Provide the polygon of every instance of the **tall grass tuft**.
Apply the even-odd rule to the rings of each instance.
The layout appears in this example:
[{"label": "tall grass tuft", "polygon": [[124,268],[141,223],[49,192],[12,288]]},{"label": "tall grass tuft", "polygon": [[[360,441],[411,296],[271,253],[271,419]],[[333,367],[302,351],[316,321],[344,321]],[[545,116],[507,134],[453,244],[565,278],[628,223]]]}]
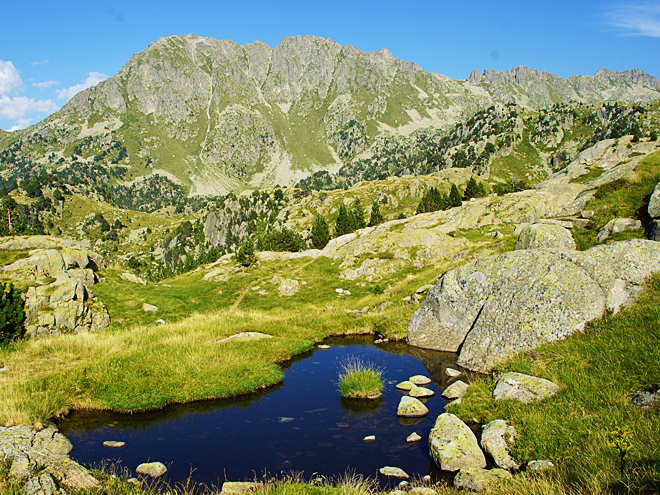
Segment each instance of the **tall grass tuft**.
[{"label": "tall grass tuft", "polygon": [[373,364],[353,356],[340,363],[341,370],[339,374],[339,389],[343,397],[353,399],[363,399],[378,395],[383,391],[382,371]]}]

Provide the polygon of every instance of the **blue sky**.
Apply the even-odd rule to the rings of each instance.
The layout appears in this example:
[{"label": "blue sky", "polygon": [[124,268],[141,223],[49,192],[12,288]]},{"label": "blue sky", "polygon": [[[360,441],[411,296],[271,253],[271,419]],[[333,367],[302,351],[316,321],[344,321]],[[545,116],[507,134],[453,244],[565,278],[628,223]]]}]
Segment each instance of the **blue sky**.
[{"label": "blue sky", "polygon": [[564,77],[579,74],[593,75],[598,69],[626,70],[636,68],[660,78],[660,2],[594,2],[559,0],[543,2],[444,1],[388,1],[251,1],[118,1],[72,0],[61,2],[25,0],[21,2],[4,2],[0,38],[0,129],[9,130],[29,126],[57,110],[79,91],[117,73],[133,53],[140,52],[159,37],[192,33],[219,39],[229,39],[241,44],[261,41],[273,47],[284,37],[309,34],[323,37],[367,51],[387,48],[396,57],[417,63],[425,70],[464,80],[474,68],[481,72],[486,68],[504,70],[521,65],[548,71]]}]

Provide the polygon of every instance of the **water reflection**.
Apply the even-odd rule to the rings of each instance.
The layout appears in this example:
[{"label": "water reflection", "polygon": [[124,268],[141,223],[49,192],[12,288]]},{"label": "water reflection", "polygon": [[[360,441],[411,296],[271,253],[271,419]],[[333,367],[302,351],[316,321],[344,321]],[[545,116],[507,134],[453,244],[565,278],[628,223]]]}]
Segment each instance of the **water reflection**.
[{"label": "water reflection", "polygon": [[[60,430],[68,436],[74,445],[73,458],[87,464],[98,464],[104,459],[119,463],[131,471],[141,462],[161,461],[169,467],[167,482],[174,483],[183,481],[192,473],[194,481],[211,485],[257,477],[264,474],[279,475],[283,472],[298,471],[308,478],[314,473],[328,477],[335,477],[350,471],[376,478],[378,469],[386,465],[397,466],[418,477],[428,474],[432,463],[426,445],[426,439],[436,417],[443,411],[445,403],[439,393],[451,381],[444,373],[447,366],[455,367],[456,355],[412,348],[404,344],[372,345],[369,337],[329,339],[330,349],[313,351],[286,364],[284,383],[239,398],[174,405],[158,411],[129,415],[100,412],[74,412],[59,424]],[[383,397],[375,400],[345,400],[340,397],[336,381],[341,361],[351,355],[370,361],[382,369],[385,383]],[[414,421],[403,421],[397,417],[396,410],[402,393],[393,386],[415,374],[428,374],[434,381],[428,386],[437,393],[425,403],[432,413]],[[126,447],[115,449],[102,446],[105,440],[126,441]],[[408,444],[405,439],[414,431],[423,437],[421,442]],[[372,434],[377,439],[366,443],[364,438]],[[393,481],[382,479],[382,487]]]}]

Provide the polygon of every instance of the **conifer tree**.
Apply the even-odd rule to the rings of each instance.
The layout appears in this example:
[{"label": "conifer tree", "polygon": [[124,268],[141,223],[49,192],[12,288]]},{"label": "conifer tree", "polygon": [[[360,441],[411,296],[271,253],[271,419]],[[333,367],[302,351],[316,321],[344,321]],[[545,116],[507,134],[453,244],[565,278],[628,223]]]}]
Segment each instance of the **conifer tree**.
[{"label": "conifer tree", "polygon": [[449,203],[451,207],[461,206],[462,202],[461,195],[456,185],[457,184],[452,184],[452,185],[449,197]]},{"label": "conifer tree", "polygon": [[352,217],[345,206],[341,204],[335,226],[335,237],[337,237],[351,232],[355,230],[353,226],[354,221]]},{"label": "conifer tree", "polygon": [[330,233],[328,225],[326,220],[324,216],[320,215],[316,215],[311,230],[311,240],[312,246],[316,249],[322,249],[326,246],[330,239]]},{"label": "conifer tree", "polygon": [[367,225],[365,217],[365,212],[359,197],[356,197],[353,203],[351,212],[354,220],[354,230],[363,228]]},{"label": "conifer tree", "polygon": [[25,330],[24,325],[25,318],[24,307],[24,302],[19,292],[15,289],[11,283],[5,284],[0,282],[0,346],[23,336]]},{"label": "conifer tree", "polygon": [[374,226],[379,224],[383,222],[384,218],[380,211],[379,203],[374,199],[372,206],[369,224],[369,226]]},{"label": "conifer tree", "polygon": [[467,183],[466,186],[463,197],[464,200],[468,200],[479,196],[479,187],[475,179],[472,176]]}]

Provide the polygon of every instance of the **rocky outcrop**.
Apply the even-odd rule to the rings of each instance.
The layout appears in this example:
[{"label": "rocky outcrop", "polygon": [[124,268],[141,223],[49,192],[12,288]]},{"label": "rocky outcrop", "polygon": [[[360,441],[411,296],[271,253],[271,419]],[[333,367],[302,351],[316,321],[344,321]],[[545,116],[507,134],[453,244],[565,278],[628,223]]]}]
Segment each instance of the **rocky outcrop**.
[{"label": "rocky outcrop", "polygon": [[[11,459],[10,477],[25,481],[23,491],[34,490],[39,493],[39,489],[48,494],[55,484],[54,480],[61,486],[75,490],[97,488],[100,484],[87,470],[69,458],[69,454],[73,447],[67,438],[58,432],[56,426],[51,423],[39,432],[24,426],[0,427],[0,456]],[[59,493],[58,489],[49,493]],[[41,472],[34,476],[35,472]]]},{"label": "rocky outcrop", "polygon": [[477,440],[474,434],[466,424],[453,414],[443,413],[437,418],[428,438],[429,451],[435,463],[443,471],[457,471],[464,467],[486,468],[486,459],[478,444]]},{"label": "rocky outcrop", "polygon": [[80,333],[107,328],[110,324],[110,318],[106,308],[94,295],[89,287],[99,281],[95,271],[107,265],[102,256],[62,239],[43,236],[11,238],[0,242],[0,249],[31,249],[30,256],[0,268],[0,275],[6,279],[35,282],[25,293],[26,334],[33,337],[65,333]]},{"label": "rocky outcrop", "polygon": [[502,399],[515,400],[524,403],[536,402],[552,396],[561,389],[558,385],[548,380],[532,376],[514,372],[509,372],[502,375],[497,382],[493,394],[495,400],[504,400]]},{"label": "rocky outcrop", "polygon": [[559,225],[545,224],[531,224],[523,228],[519,235],[515,250],[525,249],[548,248],[576,249],[576,244],[569,230]]},{"label": "rocky outcrop", "polygon": [[408,325],[408,341],[415,346],[453,352],[460,351],[458,364],[472,370],[486,372],[499,362],[519,352],[533,349],[544,343],[560,340],[582,329],[587,322],[599,317],[608,309],[615,312],[632,301],[641,290],[647,277],[660,271],[660,245],[651,241],[635,239],[595,247],[583,252],[555,249],[531,249],[509,252],[474,261],[446,272],[429,292],[423,304],[412,316]]},{"label": "rocky outcrop", "polygon": [[628,230],[641,229],[643,224],[639,220],[630,218],[617,218],[611,220],[598,231],[598,241],[603,242],[612,235],[616,233]]}]

